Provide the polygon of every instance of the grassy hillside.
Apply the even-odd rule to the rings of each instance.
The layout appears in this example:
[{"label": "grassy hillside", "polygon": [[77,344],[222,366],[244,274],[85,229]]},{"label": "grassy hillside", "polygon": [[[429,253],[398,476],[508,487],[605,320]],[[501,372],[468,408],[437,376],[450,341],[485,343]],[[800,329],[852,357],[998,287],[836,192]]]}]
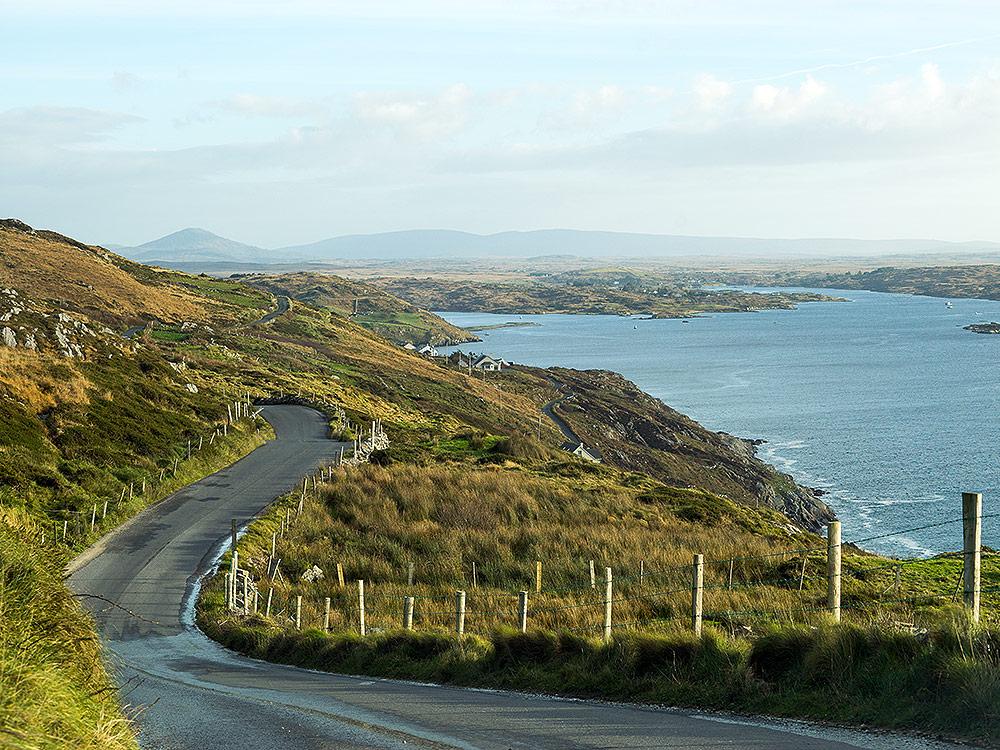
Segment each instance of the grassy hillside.
[{"label": "grassy hillside", "polygon": [[291,273],[278,275],[253,274],[238,278],[256,287],[319,307],[329,309],[396,343],[430,344],[435,345],[464,343],[479,340],[467,331],[452,325],[438,316],[371,285],[328,274],[308,273]]}]

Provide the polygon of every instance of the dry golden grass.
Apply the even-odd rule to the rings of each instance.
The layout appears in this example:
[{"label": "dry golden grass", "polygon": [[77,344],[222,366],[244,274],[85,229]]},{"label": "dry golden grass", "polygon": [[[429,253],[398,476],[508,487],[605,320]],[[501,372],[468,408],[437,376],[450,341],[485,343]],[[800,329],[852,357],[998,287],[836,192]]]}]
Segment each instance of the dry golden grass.
[{"label": "dry golden grass", "polygon": [[88,403],[90,384],[72,360],[55,355],[5,347],[0,347],[0,391],[23,403],[31,413],[38,413],[58,405]]},{"label": "dry golden grass", "polygon": [[[356,580],[365,579],[368,627],[380,629],[399,628],[404,596],[416,596],[415,621],[418,628],[446,629],[453,626],[455,590],[467,591],[467,631],[486,632],[496,625],[517,625],[517,591],[530,591],[530,623],[532,628],[598,630],[603,620],[604,569],[611,566],[614,580],[614,618],[618,628],[673,629],[685,627],[689,616],[692,554],[705,555],[705,607],[725,620],[745,620],[724,613],[767,609],[779,619],[799,608],[816,609],[820,597],[819,560],[808,561],[803,593],[798,588],[803,546],[822,547],[816,537],[757,534],[728,521],[706,525],[681,520],[666,503],[674,495],[683,502],[728,503],[705,493],[670,489],[652,501],[648,484],[631,488],[602,478],[542,476],[518,468],[374,466],[339,471],[321,493],[322,502],[311,500],[277,548],[286,578],[274,588],[275,616],[284,623],[292,612],[293,597],[302,594],[304,623],[314,627],[322,622],[322,600],[328,596],[333,600],[331,626],[338,630],[358,627]],[[259,522],[243,544],[245,561],[262,575],[273,532],[284,509],[279,508]],[[300,580],[302,572],[314,564],[325,570],[325,580],[309,585]],[[543,591],[534,592],[535,561],[543,563]],[[342,563],[349,586],[340,590],[336,578],[336,563]],[[406,586],[408,563],[415,562],[415,587]],[[596,586],[591,588],[589,560],[595,560]],[[734,558],[734,586],[729,588],[729,559]],[[476,582],[472,581],[472,563],[476,563]]]},{"label": "dry golden grass", "polygon": [[166,321],[198,320],[209,315],[206,307],[196,297],[173,286],[148,284],[141,282],[111,261],[111,254],[101,248],[86,248],[42,234],[32,234],[0,227],[0,287],[12,287],[31,298],[59,304],[60,308],[81,311],[97,319],[121,318],[140,319],[156,318]]}]

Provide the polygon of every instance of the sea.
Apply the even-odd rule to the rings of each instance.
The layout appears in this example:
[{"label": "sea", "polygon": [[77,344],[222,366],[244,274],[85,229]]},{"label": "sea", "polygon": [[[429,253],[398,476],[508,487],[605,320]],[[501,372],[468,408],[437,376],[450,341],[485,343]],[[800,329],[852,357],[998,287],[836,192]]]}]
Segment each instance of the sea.
[{"label": "sea", "polygon": [[483,343],[448,348],[481,351],[524,365],[606,369],[620,372],[649,393],[713,430],[765,441],[758,449],[758,456],[808,486],[820,489],[842,522],[844,539],[878,552],[903,557],[920,557],[962,549],[961,492],[984,492],[983,543],[1000,548],[1000,492],[997,458],[1000,446],[1000,337],[962,330],[969,323],[1000,320],[1000,301],[951,299],[849,290],[743,288],[764,292],[809,291],[845,298],[845,302],[805,302],[796,309],[708,315],[685,320],[595,315],[508,315],[444,312],[439,315],[463,328],[525,322],[533,325],[482,331]]}]

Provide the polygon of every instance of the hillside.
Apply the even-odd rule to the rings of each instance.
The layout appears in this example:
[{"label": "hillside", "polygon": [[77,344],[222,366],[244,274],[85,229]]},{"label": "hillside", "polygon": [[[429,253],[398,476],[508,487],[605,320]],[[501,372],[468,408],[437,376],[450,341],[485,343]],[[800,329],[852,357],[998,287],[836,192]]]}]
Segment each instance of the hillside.
[{"label": "hillside", "polygon": [[478,341],[477,337],[435,315],[372,285],[328,274],[302,272],[276,275],[253,274],[233,276],[248,284],[276,295],[282,295],[318,307],[329,309],[396,343],[404,343],[442,345]]}]

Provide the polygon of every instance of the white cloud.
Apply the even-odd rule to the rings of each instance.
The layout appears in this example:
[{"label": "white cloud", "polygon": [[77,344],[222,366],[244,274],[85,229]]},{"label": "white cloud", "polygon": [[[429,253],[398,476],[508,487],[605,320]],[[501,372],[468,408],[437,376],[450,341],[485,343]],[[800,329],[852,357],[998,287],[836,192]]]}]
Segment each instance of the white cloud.
[{"label": "white cloud", "polygon": [[436,95],[422,96],[381,92],[365,92],[357,94],[354,99],[354,113],[363,121],[390,128],[399,133],[425,138],[435,138],[452,134],[462,129],[468,120],[468,108],[473,98],[472,90],[464,84],[458,83],[448,87]]},{"label": "white cloud", "polygon": [[753,88],[751,96],[751,110],[756,113],[778,118],[792,118],[802,114],[819,101],[828,93],[828,87],[811,76],[807,75],[805,79],[796,90],[790,87],[779,87],[769,84],[758,85]]},{"label": "white cloud", "polygon": [[323,114],[327,111],[326,105],[318,100],[308,100],[277,96],[269,96],[245,93],[241,93],[221,100],[217,100],[209,103],[210,107],[226,112],[245,116],[286,118],[305,117]]},{"label": "white cloud", "polygon": [[722,102],[732,95],[734,88],[729,82],[719,79],[710,74],[702,74],[696,78],[693,89],[699,106],[704,109],[710,109],[720,106]]}]

